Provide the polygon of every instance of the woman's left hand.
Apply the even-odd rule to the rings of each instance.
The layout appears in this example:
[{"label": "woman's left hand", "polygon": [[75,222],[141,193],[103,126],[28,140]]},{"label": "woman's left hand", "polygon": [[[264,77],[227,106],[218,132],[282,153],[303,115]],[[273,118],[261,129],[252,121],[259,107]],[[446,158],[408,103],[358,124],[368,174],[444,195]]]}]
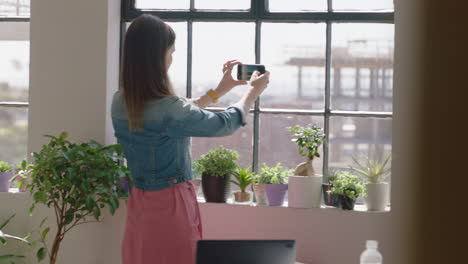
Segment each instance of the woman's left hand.
[{"label": "woman's left hand", "polygon": [[224,95],[236,86],[247,84],[247,81],[244,81],[234,80],[232,76],[232,71],[235,65],[241,64],[241,62],[236,60],[230,60],[223,64],[223,76],[217,88],[216,89],[216,93],[220,96]]}]

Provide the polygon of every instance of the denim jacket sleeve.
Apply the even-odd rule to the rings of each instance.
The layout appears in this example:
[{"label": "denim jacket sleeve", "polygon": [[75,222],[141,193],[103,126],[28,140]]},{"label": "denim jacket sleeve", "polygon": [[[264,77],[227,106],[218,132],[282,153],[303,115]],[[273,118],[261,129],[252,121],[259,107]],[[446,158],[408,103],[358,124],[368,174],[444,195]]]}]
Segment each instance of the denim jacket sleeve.
[{"label": "denim jacket sleeve", "polygon": [[171,106],[168,115],[169,119],[168,126],[168,132],[170,136],[177,137],[219,137],[233,134],[237,129],[246,124],[245,119],[245,111],[243,106],[237,105],[232,106],[221,112],[212,112],[204,110],[195,105],[188,102],[181,98],[179,98]]}]

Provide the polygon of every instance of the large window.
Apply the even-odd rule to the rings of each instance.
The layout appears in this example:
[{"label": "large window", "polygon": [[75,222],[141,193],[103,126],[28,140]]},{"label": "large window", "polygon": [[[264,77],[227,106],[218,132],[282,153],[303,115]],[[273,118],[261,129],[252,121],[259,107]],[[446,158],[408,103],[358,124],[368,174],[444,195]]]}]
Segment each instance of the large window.
[{"label": "large window", "polygon": [[29,28],[30,0],[0,0],[0,160],[8,162],[13,165],[19,164],[21,160],[26,158],[28,115],[29,59]]},{"label": "large window", "polygon": [[[263,63],[271,73],[271,81],[268,89],[257,102],[248,117],[248,125],[229,137],[211,139],[193,138],[193,158],[195,159],[217,145],[221,145],[240,151],[242,166],[252,166],[256,171],[264,162],[271,166],[279,162],[291,168],[303,160],[297,153],[296,146],[291,142],[286,127],[296,125],[305,125],[312,122],[323,127],[328,140],[321,149],[322,158],[315,161],[314,166],[326,175],[330,169],[349,167],[353,155],[378,153],[385,154],[391,151],[393,50],[394,43],[393,0],[244,0],[240,1],[220,0],[123,0],[122,32],[128,22],[144,13],[156,15],[170,23],[177,35],[174,63],[170,71],[175,87],[180,94],[187,97],[198,96],[215,87],[221,77],[220,71],[222,63],[229,59],[238,59],[245,63]],[[219,111],[239,99],[247,87],[237,87],[208,110]]]}]

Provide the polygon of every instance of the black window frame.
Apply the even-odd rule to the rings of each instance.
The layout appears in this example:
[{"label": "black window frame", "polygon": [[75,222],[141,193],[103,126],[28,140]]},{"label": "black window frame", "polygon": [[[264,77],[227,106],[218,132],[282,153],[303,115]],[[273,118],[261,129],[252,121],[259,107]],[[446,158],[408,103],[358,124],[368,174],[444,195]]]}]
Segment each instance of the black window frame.
[{"label": "black window frame", "polygon": [[[186,10],[158,9],[143,10],[135,8],[135,0],[122,0],[121,15],[121,51],[126,28],[126,24],[142,14],[150,14],[155,15],[168,22],[187,22],[187,62],[186,97],[192,97],[192,77],[191,73],[192,63],[192,38],[193,22],[255,22],[255,63],[260,63],[261,35],[261,25],[265,22],[299,23],[303,22],[316,23],[326,23],[325,84],[325,105],[323,110],[262,109],[260,105],[261,97],[257,100],[254,107],[250,112],[254,114],[253,123],[253,146],[252,169],[258,172],[260,121],[260,114],[286,114],[297,115],[320,116],[324,118],[324,133],[330,136],[330,117],[344,117],[387,118],[392,119],[393,112],[369,111],[344,111],[331,109],[331,69],[332,23],[377,23],[394,24],[394,11],[371,11],[367,12],[355,11],[346,12],[333,10],[333,0],[327,0],[327,11],[287,12],[268,12],[268,0],[250,0],[251,8],[247,10],[201,10],[195,9],[195,0],[190,0],[190,8]],[[329,162],[329,144],[327,140],[323,145],[323,176],[327,175]],[[220,111],[225,108],[213,107],[206,108],[212,111]]]}]

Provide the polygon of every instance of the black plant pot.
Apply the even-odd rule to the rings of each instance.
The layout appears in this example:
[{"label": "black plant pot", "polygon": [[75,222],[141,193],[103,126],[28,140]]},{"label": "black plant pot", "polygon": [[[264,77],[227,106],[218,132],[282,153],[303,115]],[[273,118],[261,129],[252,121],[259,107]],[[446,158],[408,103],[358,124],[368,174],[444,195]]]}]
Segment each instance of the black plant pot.
[{"label": "black plant pot", "polygon": [[339,199],[338,195],[334,194],[331,194],[332,185],[328,183],[323,183],[322,186],[323,196],[325,205],[330,206],[338,207],[339,205]]},{"label": "black plant pot", "polygon": [[353,199],[343,195],[339,195],[339,207],[343,209],[344,210],[353,210],[354,208],[355,203],[355,199]]},{"label": "black plant pot", "polygon": [[202,174],[202,189],[206,202],[219,203],[226,203],[227,198],[230,191],[230,183],[229,185],[230,176],[224,177],[218,177],[210,175]]}]

